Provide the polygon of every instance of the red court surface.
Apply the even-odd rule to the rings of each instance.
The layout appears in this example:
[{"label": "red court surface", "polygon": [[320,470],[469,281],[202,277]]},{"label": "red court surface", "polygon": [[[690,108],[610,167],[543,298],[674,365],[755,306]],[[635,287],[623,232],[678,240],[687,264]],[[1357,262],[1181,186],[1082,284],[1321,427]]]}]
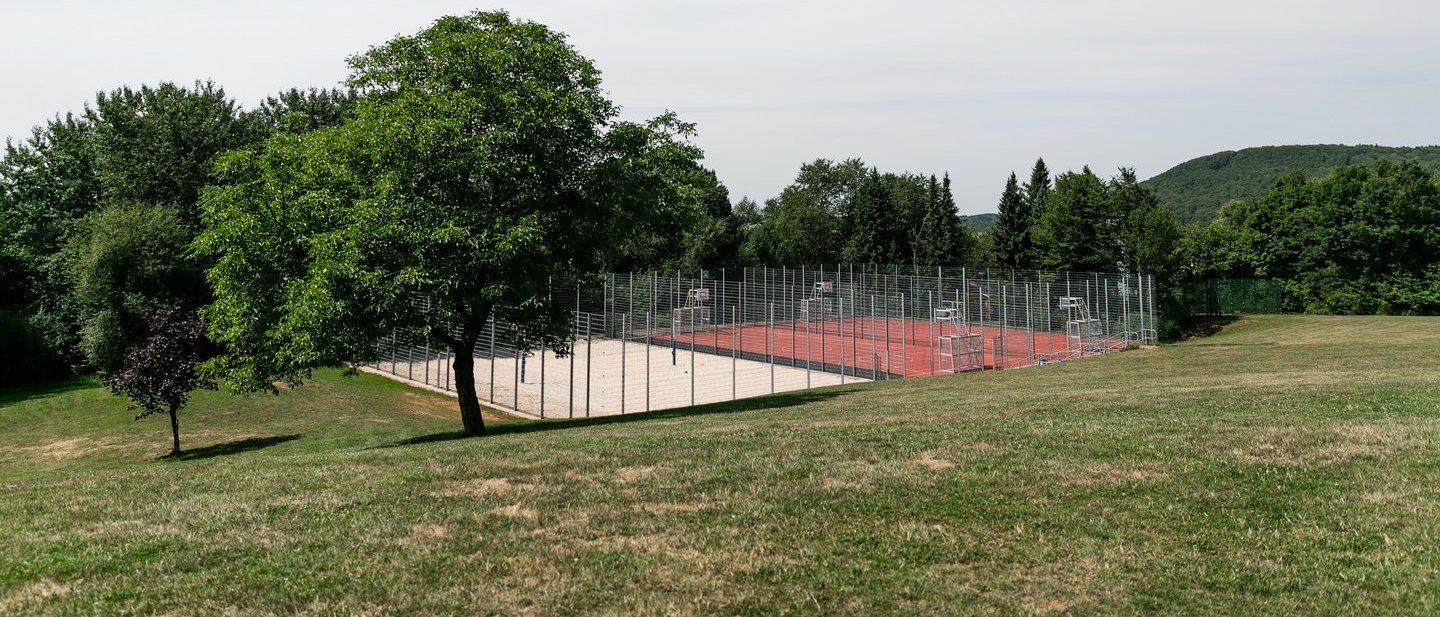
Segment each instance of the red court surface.
[{"label": "red court surface", "polygon": [[[901,376],[914,377],[956,372],[954,360],[942,354],[943,343],[938,342],[941,335],[957,333],[955,326],[941,326],[934,322],[877,317],[860,317],[816,322],[784,322],[769,326],[765,324],[707,326],[692,332],[661,332],[653,334],[651,339],[655,344],[689,347],[693,342],[698,352],[737,356],[764,361],[773,356],[777,363],[879,379]],[[986,370],[1034,365],[1042,358],[1048,361],[1078,355],[1078,350],[1069,350],[1065,333],[1028,331],[1022,328],[987,327],[972,326],[958,333],[983,334],[983,363]],[[1105,348],[1117,347],[1112,341],[1105,341]]]}]

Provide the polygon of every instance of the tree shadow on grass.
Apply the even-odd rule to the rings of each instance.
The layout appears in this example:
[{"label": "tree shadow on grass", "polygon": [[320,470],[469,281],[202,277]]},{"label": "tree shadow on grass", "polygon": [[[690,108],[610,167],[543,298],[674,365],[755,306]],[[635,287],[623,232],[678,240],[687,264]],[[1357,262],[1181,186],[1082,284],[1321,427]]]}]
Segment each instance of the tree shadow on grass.
[{"label": "tree shadow on grass", "polygon": [[[487,424],[487,436],[497,436],[559,430],[579,429],[596,426],[722,414],[740,413],[797,406],[841,397],[856,392],[855,388],[842,386],[817,390],[806,390],[683,408],[585,418],[507,421]],[[457,430],[418,436],[370,448],[380,449],[440,442],[469,438],[467,433]]]},{"label": "tree shadow on grass", "polygon": [[301,438],[302,434],[291,434],[265,437],[255,437],[217,444],[190,450],[182,450],[178,456],[172,457],[168,455],[156,458],[158,460],[185,461],[206,459],[218,456],[225,456],[269,447]]},{"label": "tree shadow on grass", "polygon": [[1208,337],[1218,334],[1226,326],[1239,320],[1241,316],[1233,315],[1223,315],[1219,316],[1193,316],[1180,333],[1179,340]]},{"label": "tree shadow on grass", "polygon": [[31,385],[9,388],[0,388],[0,408],[17,404],[29,400],[49,397],[74,391],[100,387],[94,378],[77,377],[35,385]]}]

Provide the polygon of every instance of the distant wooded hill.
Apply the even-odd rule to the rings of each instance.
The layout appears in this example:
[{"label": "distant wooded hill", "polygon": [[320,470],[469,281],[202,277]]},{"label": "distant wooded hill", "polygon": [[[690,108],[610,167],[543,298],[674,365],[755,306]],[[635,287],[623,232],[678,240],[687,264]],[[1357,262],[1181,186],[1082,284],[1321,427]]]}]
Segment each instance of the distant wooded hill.
[{"label": "distant wooded hill", "polygon": [[962,215],[962,222],[973,231],[978,232],[985,232],[990,230],[994,225],[996,220],[997,214],[993,213],[984,213],[972,215]]},{"label": "distant wooded hill", "polygon": [[1324,177],[1340,166],[1373,163],[1382,159],[1413,159],[1431,170],[1440,170],[1440,146],[1402,147],[1326,145],[1293,145],[1256,147],[1216,153],[1187,161],[1144,182],[1156,192],[1162,206],[1172,211],[1181,225],[1204,225],[1215,219],[1222,205],[1232,199],[1252,200],[1263,197],[1279,176],[1298,171],[1313,179]]}]

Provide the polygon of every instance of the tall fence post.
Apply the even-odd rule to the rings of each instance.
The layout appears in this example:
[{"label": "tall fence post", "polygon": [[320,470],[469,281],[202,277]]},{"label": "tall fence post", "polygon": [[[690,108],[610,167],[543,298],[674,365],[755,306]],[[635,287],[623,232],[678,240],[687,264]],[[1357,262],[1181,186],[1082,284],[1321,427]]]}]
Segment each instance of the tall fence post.
[{"label": "tall fence post", "polygon": [[695,329],[695,321],[693,313],[690,318],[690,398],[690,406],[694,407],[696,399],[696,376],[697,370],[695,350],[697,336]]},{"label": "tall fence post", "polygon": [[[774,351],[770,334],[767,334],[767,354],[769,358],[770,370],[770,391],[772,395],[775,391],[775,368]],[[774,323],[774,304],[770,303],[768,307],[767,333],[773,333]]]},{"label": "tall fence post", "polygon": [[908,377],[908,356],[909,356],[907,343],[910,326],[910,321],[905,314],[905,293],[899,294],[901,321],[901,334],[902,338],[900,359],[901,363],[901,371],[902,379]]},{"label": "tall fence post", "polygon": [[575,322],[572,330],[570,354],[568,360],[569,369],[567,402],[568,410],[568,417],[573,419],[575,408],[575,358],[578,352],[580,332],[579,325],[580,315],[578,311],[578,295],[577,297],[577,311],[574,316]]},{"label": "tall fence post", "polygon": [[846,371],[845,358],[845,328],[846,324],[845,317],[845,305],[843,296],[837,298],[838,310],[838,315],[837,330],[839,334],[839,356],[840,384],[845,384]]},{"label": "tall fence post", "polygon": [[652,344],[651,345],[652,329],[652,311],[647,310],[646,316],[645,377],[645,411],[650,411],[651,407],[650,399],[651,385],[650,377],[651,367],[650,357]]},{"label": "tall fence post", "polygon": [[586,381],[585,388],[585,405],[584,409],[585,417],[589,417],[591,409],[592,373],[592,364],[594,352],[593,347],[593,328],[592,315],[586,312],[585,319],[586,325],[585,329],[586,333],[586,356],[585,377]]},{"label": "tall fence post", "polygon": [[493,405],[495,402],[495,393],[496,349],[496,334],[497,320],[493,316],[490,321],[490,342],[489,365],[489,400]]},{"label": "tall fence post", "polygon": [[620,399],[620,414],[625,415],[626,393],[626,362],[628,354],[628,344],[626,339],[627,331],[627,315],[622,313],[621,318],[620,340],[621,346]]},{"label": "tall fence post", "polygon": [[935,323],[934,316],[935,306],[934,301],[933,292],[927,290],[927,301],[928,307],[927,316],[927,334],[929,341],[929,354],[928,358],[929,366],[929,374],[938,374],[938,360],[934,327]]}]

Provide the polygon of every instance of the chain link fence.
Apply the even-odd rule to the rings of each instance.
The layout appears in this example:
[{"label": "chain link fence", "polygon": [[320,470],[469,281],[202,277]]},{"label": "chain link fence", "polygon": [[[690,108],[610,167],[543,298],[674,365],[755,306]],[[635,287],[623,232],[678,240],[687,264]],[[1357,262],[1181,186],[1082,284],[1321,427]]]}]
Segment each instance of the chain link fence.
[{"label": "chain link fence", "polygon": [[[513,326],[492,318],[475,351],[475,378],[480,399],[491,406],[544,418],[612,415],[675,408],[847,383],[1038,366],[1157,342],[1153,277],[1139,275],[866,265],[727,269],[693,273],[615,273],[593,286],[555,285],[556,300],[574,307],[573,343],[567,355],[547,349],[523,352],[508,343]],[[382,342],[382,360],[371,365],[376,372],[444,391],[455,390],[449,351],[405,345],[394,339]]]},{"label": "chain link fence", "polygon": [[1213,279],[1192,281],[1184,290],[1184,300],[1189,314],[1211,316],[1254,314],[1276,314],[1284,312],[1284,287],[1281,281],[1262,279]]}]

